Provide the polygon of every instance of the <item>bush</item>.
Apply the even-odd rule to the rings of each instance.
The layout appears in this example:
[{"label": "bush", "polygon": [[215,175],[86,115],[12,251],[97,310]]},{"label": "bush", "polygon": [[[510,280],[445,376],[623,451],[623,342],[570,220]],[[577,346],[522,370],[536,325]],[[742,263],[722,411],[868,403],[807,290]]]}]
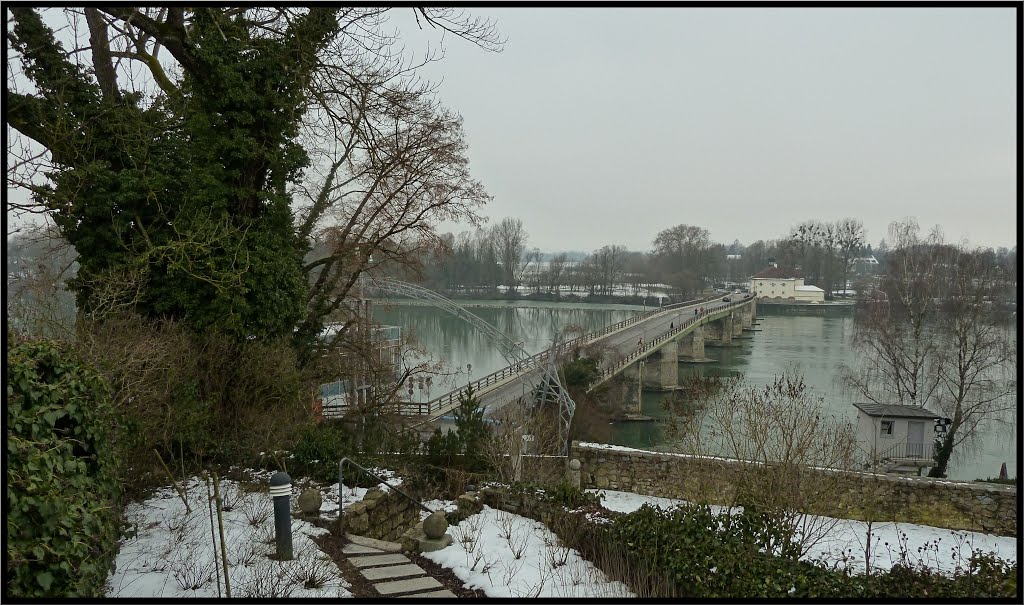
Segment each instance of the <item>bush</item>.
[{"label": "bush", "polygon": [[176,474],[183,466],[185,474],[215,462],[226,466],[256,464],[260,451],[292,448],[313,421],[311,406],[313,380],[299,365],[287,339],[257,340],[239,343],[220,333],[191,334],[185,326],[168,321],[159,322],[128,314],[81,322],[78,347],[84,359],[90,362],[111,386],[113,406],[124,428],[116,436],[116,447],[127,462],[123,479],[129,495],[136,495],[158,485],[166,484],[167,478],[153,450],[157,450]]},{"label": "bush", "polygon": [[592,493],[571,485],[568,481],[564,480],[554,489],[546,493],[546,499],[551,502],[561,506],[567,509],[577,509],[583,507],[591,507],[600,506],[600,503],[604,496],[603,492]]},{"label": "bush", "polygon": [[904,552],[900,561],[888,571],[870,575],[853,575],[849,569],[827,567],[817,562],[799,560],[798,552],[784,544],[790,538],[767,513],[716,514],[704,505],[683,506],[667,511],[646,505],[634,513],[615,517],[607,526],[598,526],[597,533],[605,532],[603,547],[625,550],[630,567],[656,572],[658,592],[651,596],[711,598],[719,597],[768,598],[977,597],[1008,597],[1016,594],[1016,566],[990,555],[976,551],[970,556],[966,566],[948,577],[914,563]]},{"label": "bush", "polygon": [[116,556],[120,531],[119,488],[116,467],[117,460],[111,448],[112,417],[109,387],[97,373],[52,342],[40,341],[19,344],[8,349],[6,379],[7,415],[7,594],[20,597],[100,597]]},{"label": "bush", "polygon": [[338,464],[342,458],[351,456],[355,451],[355,436],[343,424],[336,422],[324,422],[307,428],[301,434],[292,451],[294,466],[292,470],[295,476],[304,476],[329,484],[338,480]]}]

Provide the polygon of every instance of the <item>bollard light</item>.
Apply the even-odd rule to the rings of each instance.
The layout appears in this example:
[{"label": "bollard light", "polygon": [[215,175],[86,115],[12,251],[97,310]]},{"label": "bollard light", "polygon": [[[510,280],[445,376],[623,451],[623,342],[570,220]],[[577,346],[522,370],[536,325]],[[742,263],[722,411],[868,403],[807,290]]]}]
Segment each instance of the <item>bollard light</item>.
[{"label": "bollard light", "polygon": [[290,503],[291,487],[290,476],[283,472],[277,472],[270,478],[270,494],[273,499],[275,527],[275,539],[277,550],[278,560],[293,560],[291,526]]}]

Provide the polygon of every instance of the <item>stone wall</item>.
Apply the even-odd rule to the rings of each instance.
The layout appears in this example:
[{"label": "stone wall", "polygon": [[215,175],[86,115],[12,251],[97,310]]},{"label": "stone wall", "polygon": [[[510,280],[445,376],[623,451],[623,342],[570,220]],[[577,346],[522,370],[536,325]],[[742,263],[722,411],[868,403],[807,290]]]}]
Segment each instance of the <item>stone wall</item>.
[{"label": "stone wall", "polygon": [[[813,491],[815,482],[828,486],[833,497],[821,499],[816,514],[883,521],[909,522],[1012,536],[1017,533],[1017,488],[1012,486],[868,473],[808,469],[803,485]],[[581,487],[620,490],[640,494],[716,504],[733,504],[736,487],[755,472],[750,465],[729,460],[640,451],[613,450],[574,442],[571,457],[581,460]]]},{"label": "stone wall", "polygon": [[407,499],[396,492],[384,492],[378,486],[369,489],[362,500],[345,508],[342,517],[343,531],[362,536],[394,542],[399,540],[403,533],[417,524],[419,520],[418,507]]}]

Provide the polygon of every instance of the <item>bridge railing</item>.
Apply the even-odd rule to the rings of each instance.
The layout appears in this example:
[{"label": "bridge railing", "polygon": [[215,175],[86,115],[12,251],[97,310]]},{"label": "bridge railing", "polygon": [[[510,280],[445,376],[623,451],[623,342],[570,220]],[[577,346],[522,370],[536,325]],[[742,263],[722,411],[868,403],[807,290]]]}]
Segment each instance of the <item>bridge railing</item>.
[{"label": "bridge railing", "polygon": [[635,360],[646,355],[666,341],[671,339],[678,334],[696,323],[707,323],[712,315],[744,305],[752,300],[752,296],[739,301],[708,311],[701,315],[690,317],[669,331],[652,339],[642,346],[637,348],[621,359],[603,370],[598,380],[589,387],[588,391],[596,387],[625,367],[632,364]]},{"label": "bridge railing", "polygon": [[[561,343],[555,351],[556,355],[566,352],[578,345],[590,342],[601,337],[649,318],[660,313],[685,306],[713,300],[718,296],[713,296],[667,305],[638,314],[616,323]],[[503,368],[487,375],[470,383],[476,391],[513,376],[527,372],[539,366],[551,354],[551,347],[528,358],[521,363]],[[443,408],[454,405],[457,401],[459,395],[465,391],[468,387],[460,387],[452,391],[420,405],[426,405],[424,414],[430,415]]]}]

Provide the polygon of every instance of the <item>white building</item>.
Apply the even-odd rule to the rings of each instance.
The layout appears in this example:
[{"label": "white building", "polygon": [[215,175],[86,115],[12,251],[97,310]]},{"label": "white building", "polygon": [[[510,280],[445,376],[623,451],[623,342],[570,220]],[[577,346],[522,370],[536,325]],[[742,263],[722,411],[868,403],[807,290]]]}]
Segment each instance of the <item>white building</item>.
[{"label": "white building", "polygon": [[824,302],[824,290],[818,287],[804,284],[804,278],[799,276],[792,270],[779,268],[773,265],[752,276],[750,280],[750,291],[761,299],[769,301],[776,298],[778,302],[794,302],[817,303]]},{"label": "white building", "polygon": [[857,419],[858,448],[866,455],[869,468],[896,473],[919,473],[921,469],[935,465],[933,459],[935,422],[939,415],[920,406],[868,403],[853,403],[858,410]]}]

